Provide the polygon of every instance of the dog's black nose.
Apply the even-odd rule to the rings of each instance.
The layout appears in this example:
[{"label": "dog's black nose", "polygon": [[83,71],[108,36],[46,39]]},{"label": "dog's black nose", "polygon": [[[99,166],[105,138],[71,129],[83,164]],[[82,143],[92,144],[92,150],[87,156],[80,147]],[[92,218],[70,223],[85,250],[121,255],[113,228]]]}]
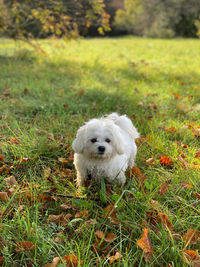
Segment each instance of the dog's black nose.
[{"label": "dog's black nose", "polygon": [[105,147],[103,146],[99,146],[98,148],[99,152],[103,153],[105,151]]}]

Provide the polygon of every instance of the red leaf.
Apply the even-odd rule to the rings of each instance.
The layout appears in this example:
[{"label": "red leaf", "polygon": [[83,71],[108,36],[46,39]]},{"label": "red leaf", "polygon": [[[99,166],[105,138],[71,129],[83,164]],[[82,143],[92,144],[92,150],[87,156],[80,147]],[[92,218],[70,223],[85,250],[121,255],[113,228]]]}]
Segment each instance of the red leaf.
[{"label": "red leaf", "polygon": [[4,156],[2,155],[0,155],[0,161],[4,161]]},{"label": "red leaf", "polygon": [[161,156],[160,159],[160,164],[167,167],[171,167],[173,165],[173,161],[167,156]]},{"label": "red leaf", "polygon": [[200,158],[200,149],[197,153],[196,151],[195,158]]},{"label": "red leaf", "polygon": [[72,254],[71,255],[67,255],[62,258],[63,260],[64,261],[65,261],[67,265],[66,265],[67,267],[78,266],[79,262],[80,262],[81,265],[82,261],[83,260],[79,260],[79,259],[76,255]]},{"label": "red leaf", "polygon": [[173,132],[177,132],[177,129],[174,127],[172,126],[168,128],[165,128],[165,131],[171,132],[175,133]]}]

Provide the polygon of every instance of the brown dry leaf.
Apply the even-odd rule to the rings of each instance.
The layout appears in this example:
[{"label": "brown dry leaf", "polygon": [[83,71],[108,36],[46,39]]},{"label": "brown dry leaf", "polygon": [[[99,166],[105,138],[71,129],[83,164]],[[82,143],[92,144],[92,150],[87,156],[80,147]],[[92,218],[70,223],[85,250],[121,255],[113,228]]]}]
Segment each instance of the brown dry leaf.
[{"label": "brown dry leaf", "polygon": [[89,211],[87,210],[83,210],[79,212],[78,211],[75,215],[75,218],[84,218],[84,219],[89,217],[90,215],[89,216]]},{"label": "brown dry leaf", "polygon": [[106,237],[103,239],[107,242],[112,242],[116,237],[114,233],[108,233]]},{"label": "brown dry leaf", "polygon": [[156,163],[156,160],[153,158],[148,158],[150,159],[146,160],[146,164],[148,165],[152,165]]},{"label": "brown dry leaf", "polygon": [[64,261],[65,261],[67,265],[66,265],[67,267],[78,266],[79,262],[81,263],[79,264],[82,264],[82,260],[79,260],[79,259],[76,255],[72,254],[71,255],[67,255],[62,258],[63,260]]},{"label": "brown dry leaf", "polygon": [[6,261],[5,260],[3,256],[0,256],[0,264],[2,264]]},{"label": "brown dry leaf", "polygon": [[96,237],[100,238],[98,239],[103,239],[104,237],[104,233],[103,232],[98,230],[98,231],[95,232]]},{"label": "brown dry leaf", "polygon": [[8,189],[8,194],[11,198],[12,197],[16,189],[17,188],[12,188],[14,187]]},{"label": "brown dry leaf", "polygon": [[132,174],[136,176],[138,179],[139,177],[140,182],[143,182],[146,178],[146,177],[141,171],[138,167],[134,166],[132,169]]},{"label": "brown dry leaf", "polygon": [[194,186],[192,184],[185,181],[182,181],[181,183],[180,181],[180,185],[185,188],[194,188]]},{"label": "brown dry leaf", "polygon": [[200,257],[196,251],[192,250],[187,250],[183,251],[183,258],[184,262],[186,262],[188,264],[193,264],[193,266],[200,266],[199,263],[200,265]]},{"label": "brown dry leaf", "polygon": [[200,194],[196,192],[194,192],[194,194],[200,201]]},{"label": "brown dry leaf", "polygon": [[150,242],[148,234],[149,233],[149,229],[143,229],[143,233],[144,232],[141,238],[137,242],[138,246],[144,251],[144,257],[145,261],[150,261],[152,257],[153,253],[151,242]]},{"label": "brown dry leaf", "polygon": [[60,260],[60,258],[59,257],[55,257],[52,262],[53,263],[45,264],[45,267],[56,267],[56,266]]},{"label": "brown dry leaf", "polygon": [[109,258],[109,264],[111,264],[117,260],[123,257],[119,252],[116,252],[115,255]]},{"label": "brown dry leaf", "polygon": [[61,204],[60,207],[62,210],[66,210],[71,209],[73,210],[77,209],[70,204]]},{"label": "brown dry leaf", "polygon": [[4,156],[2,155],[0,155],[0,161],[4,161]]},{"label": "brown dry leaf", "polygon": [[67,109],[68,108],[68,104],[63,104],[63,108]]},{"label": "brown dry leaf", "polygon": [[117,211],[113,205],[109,205],[105,208],[104,209],[105,213],[101,216],[106,218],[108,217],[110,219],[111,223],[116,224],[120,224],[120,222],[116,215],[117,215],[118,212]]},{"label": "brown dry leaf", "polygon": [[22,158],[18,161],[22,162],[26,162],[32,160],[29,158]]},{"label": "brown dry leaf", "polygon": [[68,159],[62,158],[61,157],[57,159],[62,163],[68,163],[70,161]]},{"label": "brown dry leaf", "polygon": [[29,88],[25,88],[24,91],[25,94],[27,94],[29,90],[27,89]]},{"label": "brown dry leaf", "polygon": [[160,164],[163,166],[168,167],[172,167],[173,163],[173,161],[167,156],[161,156],[160,159]]},{"label": "brown dry leaf", "polygon": [[200,149],[199,151],[195,153],[195,158],[200,158]]},{"label": "brown dry leaf", "polygon": [[69,220],[72,216],[73,215],[69,214],[62,213],[58,215],[49,215],[49,221],[54,223],[58,225],[66,225],[69,221]]},{"label": "brown dry leaf", "polygon": [[4,170],[5,168],[6,170],[7,165],[5,163],[4,165],[0,167],[0,175]]},{"label": "brown dry leaf", "polygon": [[9,177],[4,179],[5,182],[7,186],[10,186],[18,184],[17,183],[16,178],[15,180],[15,176],[11,176]]},{"label": "brown dry leaf", "polygon": [[43,172],[43,173],[45,177],[49,177],[51,173],[51,168],[49,167],[50,168],[46,168]]},{"label": "brown dry leaf", "polygon": [[187,169],[188,167],[188,163],[184,160],[183,156],[179,156],[178,159],[182,164],[183,167]]},{"label": "brown dry leaf", "polygon": [[7,196],[9,195],[5,192],[0,192],[0,201],[8,201],[11,199]]},{"label": "brown dry leaf", "polygon": [[49,139],[47,140],[54,141],[55,141],[55,138],[53,133],[48,133],[47,138]]},{"label": "brown dry leaf", "polygon": [[167,215],[163,213],[159,213],[158,215],[162,224],[167,231],[169,229],[172,233],[173,229],[173,226],[171,222],[169,220]]},{"label": "brown dry leaf", "polygon": [[80,96],[84,94],[86,92],[84,90],[80,90],[79,92],[78,90],[78,95]]},{"label": "brown dry leaf", "polygon": [[189,228],[183,237],[184,240],[186,244],[185,247],[186,247],[190,244],[195,244],[200,241],[200,233],[195,230],[191,228],[190,229]]},{"label": "brown dry leaf", "polygon": [[173,127],[165,128],[165,131],[171,132],[175,133],[173,132],[177,132],[177,129],[176,128],[172,126]]},{"label": "brown dry leaf", "polygon": [[28,251],[34,249],[35,247],[35,245],[30,241],[21,241],[17,243],[16,246],[16,250],[15,248],[16,252],[19,252],[20,250],[24,250]]},{"label": "brown dry leaf", "polygon": [[200,128],[193,128],[192,131],[193,136],[198,137],[196,138],[200,137]]},{"label": "brown dry leaf", "polygon": [[164,195],[168,190],[168,185],[165,181],[163,184],[162,183],[159,189],[159,192],[160,196]]}]

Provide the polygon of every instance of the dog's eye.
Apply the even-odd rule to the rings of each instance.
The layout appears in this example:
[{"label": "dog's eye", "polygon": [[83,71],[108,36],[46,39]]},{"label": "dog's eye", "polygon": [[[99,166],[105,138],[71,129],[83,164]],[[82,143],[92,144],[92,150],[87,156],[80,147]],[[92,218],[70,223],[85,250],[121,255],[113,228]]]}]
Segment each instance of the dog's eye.
[{"label": "dog's eye", "polygon": [[92,144],[93,143],[97,142],[97,140],[98,139],[94,138],[92,139],[91,140]]},{"label": "dog's eye", "polygon": [[111,140],[108,138],[104,140],[108,143],[110,143]]}]

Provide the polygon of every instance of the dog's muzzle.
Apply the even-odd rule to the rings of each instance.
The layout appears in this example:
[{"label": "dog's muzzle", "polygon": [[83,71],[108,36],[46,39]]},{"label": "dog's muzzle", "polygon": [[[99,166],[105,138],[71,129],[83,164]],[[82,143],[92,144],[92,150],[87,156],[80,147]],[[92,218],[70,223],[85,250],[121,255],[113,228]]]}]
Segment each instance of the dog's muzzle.
[{"label": "dog's muzzle", "polygon": [[99,146],[98,149],[98,154],[101,154],[99,155],[104,154],[105,150],[105,147],[103,146]]}]

